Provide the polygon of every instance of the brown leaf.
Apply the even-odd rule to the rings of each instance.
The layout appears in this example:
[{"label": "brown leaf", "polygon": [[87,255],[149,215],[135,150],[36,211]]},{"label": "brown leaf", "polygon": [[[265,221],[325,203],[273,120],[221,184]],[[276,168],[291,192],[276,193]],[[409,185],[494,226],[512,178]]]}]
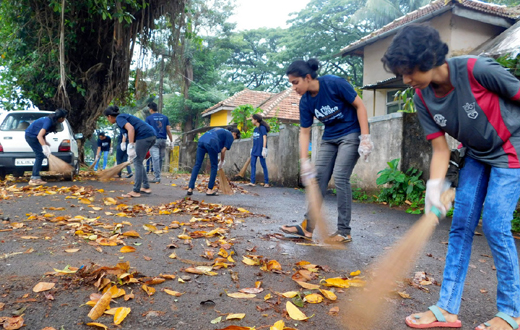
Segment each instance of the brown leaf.
[{"label": "brown leaf", "polygon": [[334,306],[336,307],[332,307],[329,311],[328,314],[331,315],[337,315],[339,312],[339,308],[338,306]]},{"label": "brown leaf", "polygon": [[154,285],[159,284],[165,282],[165,279],[163,278],[155,277],[151,279],[146,281],[145,284],[148,285]]},{"label": "brown leaf", "polygon": [[251,294],[256,294],[260,293],[265,290],[262,288],[246,288],[239,290],[239,292]]},{"label": "brown leaf", "polygon": [[22,316],[18,316],[14,317],[1,317],[0,319],[0,323],[3,323],[3,328],[7,330],[15,330],[19,329],[24,326],[24,321]]},{"label": "brown leaf", "polygon": [[136,248],[131,246],[123,246],[120,250],[121,253],[126,253],[135,252],[136,250]]},{"label": "brown leaf", "polygon": [[49,290],[55,287],[55,283],[44,282],[40,282],[33,288],[33,292],[37,292],[36,293]]},{"label": "brown leaf", "polygon": [[5,303],[0,302],[0,311],[2,311],[5,305]]}]

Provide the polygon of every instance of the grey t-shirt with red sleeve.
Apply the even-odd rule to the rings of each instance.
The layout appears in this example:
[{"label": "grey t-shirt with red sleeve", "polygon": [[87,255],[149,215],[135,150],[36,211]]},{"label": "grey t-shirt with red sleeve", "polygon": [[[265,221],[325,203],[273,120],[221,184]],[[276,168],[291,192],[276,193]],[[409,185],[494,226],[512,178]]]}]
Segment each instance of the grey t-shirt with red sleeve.
[{"label": "grey t-shirt with red sleeve", "polygon": [[448,59],[450,81],[454,88],[446,95],[441,97],[437,96],[431,86],[422,90],[416,89],[414,100],[420,121],[427,139],[431,140],[447,133],[462,143],[467,149],[467,155],[484,163],[495,167],[506,168],[520,168],[519,154],[520,148],[520,81],[494,60],[489,58],[470,56],[461,56]]}]

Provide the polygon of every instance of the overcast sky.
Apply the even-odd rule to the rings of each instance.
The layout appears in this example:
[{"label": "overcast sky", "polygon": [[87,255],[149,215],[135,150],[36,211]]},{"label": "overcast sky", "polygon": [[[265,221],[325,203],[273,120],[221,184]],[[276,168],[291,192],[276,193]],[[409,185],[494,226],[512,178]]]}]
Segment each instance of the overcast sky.
[{"label": "overcast sky", "polygon": [[263,27],[273,28],[280,27],[287,27],[286,22],[289,18],[289,13],[298,12],[304,8],[309,2],[309,0],[237,0],[236,3],[235,15],[230,17],[230,22],[237,22],[237,31],[255,29]]}]

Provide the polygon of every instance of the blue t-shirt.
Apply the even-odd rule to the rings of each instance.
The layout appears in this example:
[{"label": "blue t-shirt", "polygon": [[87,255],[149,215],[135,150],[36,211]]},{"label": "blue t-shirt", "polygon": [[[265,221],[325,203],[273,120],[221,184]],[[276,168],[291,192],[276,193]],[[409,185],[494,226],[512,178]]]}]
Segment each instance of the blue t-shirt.
[{"label": "blue t-shirt", "polygon": [[357,116],[357,111],[352,105],[357,95],[356,91],[345,79],[332,75],[326,75],[318,78],[319,84],[319,91],[317,95],[312,97],[310,92],[305,93],[300,100],[300,123],[301,127],[306,128],[312,126],[314,116],[325,125],[325,128],[322,140],[329,140],[341,137],[354,132],[360,132],[360,127]]},{"label": "blue t-shirt", "polygon": [[253,134],[253,145],[251,153],[252,156],[257,156],[257,157],[262,155],[263,143],[263,136],[267,136],[267,130],[265,126],[261,125],[259,127],[255,127]]},{"label": "blue t-shirt", "polygon": [[46,132],[45,136],[50,133],[52,126],[52,119],[48,117],[41,117],[33,122],[30,126],[26,129],[25,134],[32,137],[37,137],[41,129],[45,129],[47,131]]},{"label": "blue t-shirt", "polygon": [[202,143],[210,146],[219,153],[225,146],[228,151],[230,149],[233,142],[234,142],[234,138],[231,132],[225,129],[220,128],[216,128],[207,132],[199,139],[199,143]]},{"label": "blue t-shirt", "polygon": [[157,134],[157,138],[160,139],[166,139],[167,137],[167,126],[169,126],[170,125],[168,117],[162,114],[158,113],[153,113],[155,114],[152,114],[146,118],[146,122],[154,128]]},{"label": "blue t-shirt", "polygon": [[[140,119],[132,115],[128,114],[119,114],[116,118],[116,123],[121,129],[123,134],[128,134],[128,131],[124,127],[126,123],[130,123],[134,127],[135,133],[135,141],[153,136],[157,136],[156,135],[155,131],[152,126],[151,126]],[[126,141],[129,142],[131,141]]]},{"label": "blue t-shirt", "polygon": [[111,143],[111,139],[109,136],[105,136],[105,139],[102,139],[98,138],[98,147],[101,147],[101,151],[109,151],[110,149]]}]

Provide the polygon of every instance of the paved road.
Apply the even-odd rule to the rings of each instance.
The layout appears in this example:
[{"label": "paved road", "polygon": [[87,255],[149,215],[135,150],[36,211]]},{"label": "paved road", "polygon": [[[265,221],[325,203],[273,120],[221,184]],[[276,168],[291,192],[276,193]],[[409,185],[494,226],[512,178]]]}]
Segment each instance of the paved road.
[{"label": "paved road", "polygon": [[[289,299],[277,296],[276,293],[301,289],[291,278],[296,269],[295,263],[304,260],[330,270],[319,270],[320,278],[344,277],[357,270],[362,272],[402,236],[418,217],[383,205],[355,203],[353,209],[353,242],[344,250],[331,250],[284,241],[268,236],[277,233],[280,225],[300,222],[305,212],[305,196],[301,190],[286,188],[265,188],[258,186],[232,196],[208,197],[196,191],[192,200],[223,204],[246,209],[258,215],[241,219],[237,216],[225,240],[233,243],[236,264],[233,268],[217,270],[218,276],[190,275],[192,280],[181,284],[177,279],[154,286],[158,292],[149,298],[138,285],[125,286],[127,293],[133,290],[135,298],[126,302],[119,297],[110,307],[131,307],[132,311],[121,325],[121,329],[223,329],[230,325],[267,329],[283,317],[287,326],[299,329],[346,329],[349,324],[339,324],[339,317],[327,314],[332,307],[339,306],[341,312],[347,307],[350,293],[361,288],[337,289],[338,301],[307,304],[301,310],[308,316],[315,315],[306,322],[284,319],[285,304]],[[160,234],[147,234],[142,224],[168,225],[173,221],[187,222],[193,217],[187,214],[153,215],[140,215],[130,218],[120,218],[104,212],[119,212],[101,202],[103,197],[116,197],[131,189],[131,181],[122,179],[105,183],[88,180],[70,183],[52,182],[48,185],[85,187],[95,190],[93,205],[103,209],[97,210],[82,203],[68,192],[38,196],[31,194],[0,190],[0,216],[10,220],[0,223],[0,230],[11,229],[14,223],[23,223],[24,227],[0,233],[0,256],[15,252],[34,251],[0,258],[0,318],[23,308],[26,329],[40,330],[47,326],[59,329],[90,329],[84,324],[92,321],[87,317],[90,307],[82,306],[96,290],[92,283],[84,283],[73,275],[49,276],[45,274],[69,265],[75,267],[93,264],[113,267],[119,262],[129,261],[131,267],[141,275],[151,277],[163,274],[189,275],[182,270],[191,266],[179,260],[194,260],[200,263],[209,261],[200,257],[209,248],[205,239],[194,239],[191,247],[177,238],[183,228]],[[490,318],[496,313],[495,300],[496,278],[485,237],[476,235],[469,274],[460,315],[464,329],[473,329],[477,324]],[[28,220],[27,214],[45,214],[96,217],[109,227],[127,220],[124,230],[138,231],[142,238],[126,238],[125,243],[136,248],[134,253],[119,253],[121,246],[101,246],[101,253],[86,240],[73,235],[74,228],[43,220]],[[404,278],[398,291],[406,291],[412,299],[403,299],[395,293],[388,297],[388,313],[382,316],[377,329],[406,329],[403,318],[412,312],[425,310],[436,301],[440,287],[434,285],[425,286],[423,290],[410,286]],[[445,220],[437,229],[408,278],[412,279],[415,272],[425,272],[439,283],[442,279],[443,262],[447,247],[449,220]],[[186,175],[173,178],[163,178],[162,183],[152,185],[153,193],[140,199],[124,199],[117,202],[130,205],[143,204],[150,206],[167,204],[185,198]],[[247,266],[241,262],[243,255],[259,255],[282,264],[282,274],[263,271],[257,266]],[[263,292],[253,299],[234,299],[225,294],[254,286],[256,281],[262,281]],[[325,209],[332,229],[336,217],[335,195],[325,197]],[[56,282],[56,288],[51,291],[52,297],[31,290],[39,281]],[[247,317],[238,321],[224,321],[228,313],[245,313]],[[165,288],[187,293],[180,297],[173,297],[161,292]],[[97,320],[112,329],[116,327],[108,315]],[[65,207],[64,211],[51,211],[42,207]],[[211,324],[218,316],[223,316],[221,323]],[[167,246],[175,241],[179,248],[171,249]],[[238,282],[232,281],[232,273],[238,273]],[[65,249],[81,249],[75,253],[66,253]],[[167,258],[173,252],[177,254],[177,259]],[[263,301],[268,292],[273,298]],[[10,195],[9,199],[2,200],[2,195]],[[27,186],[22,181],[17,187]],[[220,248],[212,248],[216,254]]]}]

